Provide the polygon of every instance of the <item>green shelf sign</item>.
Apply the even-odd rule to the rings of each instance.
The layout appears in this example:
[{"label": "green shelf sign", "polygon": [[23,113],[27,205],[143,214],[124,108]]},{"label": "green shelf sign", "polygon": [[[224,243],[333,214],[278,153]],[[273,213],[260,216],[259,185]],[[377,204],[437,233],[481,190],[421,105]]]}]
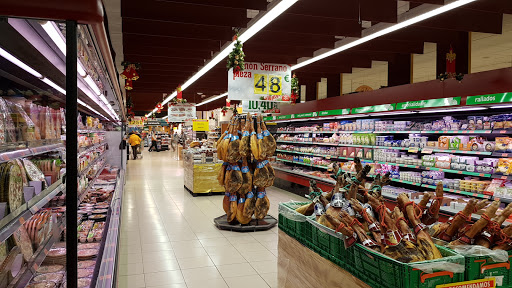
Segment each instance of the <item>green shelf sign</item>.
[{"label": "green shelf sign", "polygon": [[277,115],[275,120],[281,120],[292,119],[292,115],[279,115],[278,117]]},{"label": "green shelf sign", "polygon": [[350,109],[336,109],[334,110],[330,110],[322,111],[318,112],[318,116],[331,116],[346,115],[350,113]]},{"label": "green shelf sign", "polygon": [[455,106],[460,105],[461,97],[451,97],[447,98],[434,99],[426,100],[410,101],[398,103],[396,105],[396,110],[414,109],[427,108],[438,107]]},{"label": "green shelf sign", "polygon": [[395,110],[395,104],[384,104],[382,105],[367,106],[363,107],[353,108],[352,109],[351,113],[354,114],[367,113],[378,112],[382,112],[391,111]]},{"label": "green shelf sign", "polygon": [[511,102],[512,102],[512,92],[508,92],[504,93],[500,93],[483,95],[473,96],[468,96],[466,100],[466,105],[472,105],[491,104]]}]

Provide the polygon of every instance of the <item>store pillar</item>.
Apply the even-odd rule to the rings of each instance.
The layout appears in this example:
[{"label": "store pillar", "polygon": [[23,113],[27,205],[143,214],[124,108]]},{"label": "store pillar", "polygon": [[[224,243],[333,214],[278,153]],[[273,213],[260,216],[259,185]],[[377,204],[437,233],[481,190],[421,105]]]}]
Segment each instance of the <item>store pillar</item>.
[{"label": "store pillar", "polygon": [[[77,200],[78,159],[77,151],[78,145],[78,138],[76,137],[78,128],[77,118],[78,114],[77,109],[77,98],[78,94],[77,79],[77,21],[66,21],[66,95],[67,99],[66,104],[66,135],[71,136],[66,138],[66,150],[67,154],[66,161],[66,227],[67,231],[77,231]],[[77,233],[66,233],[66,263],[70,263],[74,265],[67,265],[67,271],[66,275],[67,287],[74,288],[78,286],[77,261]]]}]

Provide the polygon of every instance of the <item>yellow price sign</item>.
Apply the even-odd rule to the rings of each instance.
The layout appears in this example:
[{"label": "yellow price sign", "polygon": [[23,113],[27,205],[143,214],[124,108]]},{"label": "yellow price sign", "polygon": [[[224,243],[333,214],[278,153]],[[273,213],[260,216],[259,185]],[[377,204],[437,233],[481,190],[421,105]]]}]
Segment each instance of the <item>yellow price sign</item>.
[{"label": "yellow price sign", "polygon": [[254,79],[254,93],[257,94],[267,94],[267,83],[268,75],[264,74],[255,74]]},{"label": "yellow price sign", "polygon": [[197,119],[193,120],[193,131],[209,131],[209,121],[206,119]]},{"label": "yellow price sign", "polygon": [[269,82],[269,94],[272,95],[282,95],[282,77],[280,76],[274,75],[270,75],[268,76]]},{"label": "yellow price sign", "polygon": [[437,285],[436,288],[489,288],[495,288],[496,286],[496,279],[494,278],[487,278],[483,279],[468,281],[454,283],[439,285]]}]

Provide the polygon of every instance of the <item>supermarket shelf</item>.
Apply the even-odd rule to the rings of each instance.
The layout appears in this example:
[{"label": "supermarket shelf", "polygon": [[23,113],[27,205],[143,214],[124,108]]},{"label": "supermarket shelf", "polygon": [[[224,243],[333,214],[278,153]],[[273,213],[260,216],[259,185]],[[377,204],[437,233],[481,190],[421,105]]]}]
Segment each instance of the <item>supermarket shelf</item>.
[{"label": "supermarket shelf", "polygon": [[293,174],[304,177],[311,178],[311,179],[324,182],[334,185],[336,184],[336,181],[334,179],[330,178],[319,177],[306,174],[302,173],[304,172],[299,172],[291,170],[278,167],[272,167],[276,170],[288,173]]},{"label": "supermarket shelf", "polygon": [[374,163],[381,164],[396,166],[409,168],[413,168],[417,169],[421,167],[418,165],[411,165],[395,163],[386,162],[378,161],[374,161]]},{"label": "supermarket shelf", "polygon": [[306,166],[319,168],[324,169],[330,169],[330,168],[326,166],[314,165],[301,162],[291,161],[293,160],[288,160],[284,159],[276,158],[277,161],[287,162],[295,164],[303,165]]},{"label": "supermarket shelf", "polygon": [[449,173],[464,175],[476,176],[483,177],[487,177],[487,178],[491,177],[491,174],[489,174],[474,172],[463,171],[448,169],[438,168],[434,167],[430,167],[420,166],[422,170],[428,170],[439,171]]},{"label": "supermarket shelf", "polygon": [[121,214],[124,180],[124,171],[121,172],[117,182],[113,198],[111,204],[111,210],[110,221],[108,224],[108,229],[105,241],[105,243],[97,280],[96,281],[96,288],[109,288],[114,287],[115,279],[115,274],[117,263],[119,236],[119,230],[121,223]]},{"label": "supermarket shelf", "polygon": [[371,130],[349,131],[342,131],[344,130],[336,131],[277,131],[276,133],[286,134],[297,133],[339,133],[343,134],[354,133],[377,133],[382,134],[380,133],[395,134],[512,134],[512,129],[499,129],[495,130],[440,130],[436,131],[418,130],[395,130],[377,131]]},{"label": "supermarket shelf", "polygon": [[494,174],[489,177],[496,179],[508,180],[512,180],[512,175],[506,175]]},{"label": "supermarket shelf", "polygon": [[27,286],[30,281],[36,274],[37,269],[39,268],[48,254],[52,246],[57,242],[59,242],[61,235],[65,228],[64,222],[53,227],[53,233],[51,233],[52,236],[48,239],[46,243],[39,248],[28,262],[28,263],[20,272],[11,282],[7,288],[22,288]]},{"label": "supermarket shelf", "polygon": [[83,133],[81,134],[88,133],[94,133],[107,132],[104,130],[100,130],[84,129],[80,129],[76,131],[79,133]]},{"label": "supermarket shelf", "polygon": [[[490,199],[493,197],[489,195],[487,195],[476,193],[458,190],[454,189],[444,188],[442,189],[446,192],[463,195],[475,197],[477,198]],[[436,186],[434,185],[422,184],[421,186],[426,188],[435,189],[436,189]]]},{"label": "supermarket shelf", "polygon": [[36,147],[29,148],[11,151],[0,153],[0,163],[6,162],[12,160],[23,157],[28,157],[53,151],[58,149],[61,148],[65,148],[65,146],[61,143],[59,144],[53,144]]},{"label": "supermarket shelf", "polygon": [[351,147],[369,148],[380,149],[385,149],[402,150],[406,151],[411,150],[418,150],[412,153],[417,153],[421,151],[422,153],[427,154],[425,153],[440,152],[449,153],[464,154],[481,155],[501,157],[508,157],[508,155],[512,155],[511,153],[500,153],[484,151],[468,151],[462,150],[442,149],[426,147],[425,148],[407,147],[397,147],[379,146],[369,145],[347,144],[326,143],[320,142],[297,142],[291,141],[277,140],[276,143],[291,143],[295,144],[322,145],[328,146]]},{"label": "supermarket shelf", "polygon": [[501,157],[512,157],[512,153],[508,153],[496,152],[492,152],[492,156]]},{"label": "supermarket shelf", "polygon": [[87,152],[95,149],[103,145],[107,144],[107,142],[103,142],[96,144],[85,147],[79,148],[79,152],[78,154],[79,156]]},{"label": "supermarket shelf", "polygon": [[88,166],[78,173],[78,176],[79,178],[87,174],[88,170],[92,167],[98,162],[105,157],[106,153],[103,153],[103,154],[99,156],[90,163],[89,164]]},{"label": "supermarket shelf", "polygon": [[78,202],[77,206],[82,202],[86,195],[88,190],[92,186],[96,179],[103,170],[107,164],[106,163],[100,167],[93,178],[89,181],[88,186],[82,191],[78,197]]},{"label": "supermarket shelf", "polygon": [[62,178],[61,178],[46,189],[24,204],[12,213],[0,220],[0,242],[4,241],[9,237],[22,225],[33,215],[36,213],[45,205],[55,196],[60,192],[65,190],[65,186],[62,182]]},{"label": "supermarket shelf", "polygon": [[409,184],[410,185],[422,187],[423,185],[420,183],[408,181],[399,179],[391,178],[390,179],[391,181],[405,184]]}]

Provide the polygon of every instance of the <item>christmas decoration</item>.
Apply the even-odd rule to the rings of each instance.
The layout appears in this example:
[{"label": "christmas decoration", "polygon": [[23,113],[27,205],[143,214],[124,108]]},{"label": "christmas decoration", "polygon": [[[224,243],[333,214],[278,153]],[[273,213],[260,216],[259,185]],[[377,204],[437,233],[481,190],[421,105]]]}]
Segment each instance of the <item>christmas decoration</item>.
[{"label": "christmas decoration", "polygon": [[127,90],[132,90],[133,88],[132,80],[131,79],[127,79],[125,80],[125,84],[124,88]]},{"label": "christmas decoration", "polygon": [[293,105],[295,104],[297,99],[299,99],[299,81],[295,74],[293,74],[291,81],[291,104]]},{"label": "christmas decoration", "polygon": [[444,73],[438,74],[440,75],[436,78],[438,79],[442,82],[447,79],[454,78],[458,81],[460,82],[464,79],[464,74],[461,73],[457,74],[456,71],[456,53],[454,53],[453,49],[450,45],[450,48],[449,53],[446,53],[446,72]]},{"label": "christmas decoration", "polygon": [[157,113],[161,113],[162,108],[163,110],[163,106],[159,101],[156,106],[157,112]]},{"label": "christmas decoration", "polygon": [[450,48],[449,53],[446,53],[446,70],[447,78],[455,78],[456,74],[456,55],[453,51],[453,49],[450,45]]},{"label": "christmas decoration", "polygon": [[180,84],[176,89],[177,93],[177,97],[175,97],[179,100],[183,99],[182,96],[182,89]]},{"label": "christmas decoration", "polygon": [[233,42],[235,42],[234,47],[231,53],[229,54],[227,62],[227,68],[228,70],[232,68],[233,68],[233,77],[235,77],[235,74],[239,72],[244,70],[245,66],[245,60],[244,62],[245,55],[242,49],[243,45],[241,41],[239,40],[238,39],[238,31],[233,38]]},{"label": "christmas decoration", "polygon": [[139,79],[139,76],[136,70],[140,68],[140,64],[136,63],[126,62],[128,61],[123,61],[121,64],[125,67],[124,71],[120,74],[121,78],[125,79],[125,89],[127,90],[131,90],[133,89],[133,85],[132,81]]},{"label": "christmas decoration", "polygon": [[171,106],[172,106],[179,103],[187,103],[187,100],[185,99],[180,99],[175,98],[171,99],[168,105]]},{"label": "christmas decoration", "polygon": [[226,99],[226,107],[230,108],[231,107],[230,104],[230,100],[228,99]]}]

